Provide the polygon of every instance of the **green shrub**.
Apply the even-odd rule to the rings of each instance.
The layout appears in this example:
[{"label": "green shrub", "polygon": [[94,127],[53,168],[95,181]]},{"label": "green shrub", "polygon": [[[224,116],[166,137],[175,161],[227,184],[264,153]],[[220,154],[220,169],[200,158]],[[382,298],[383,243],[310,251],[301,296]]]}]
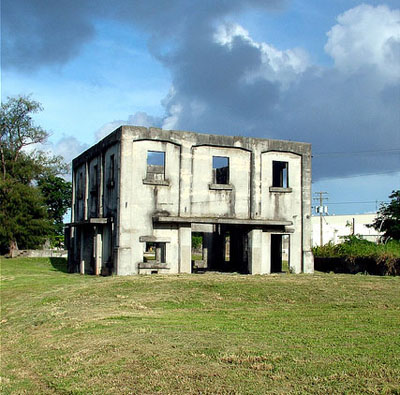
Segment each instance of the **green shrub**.
[{"label": "green shrub", "polygon": [[323,246],[315,247],[313,249],[313,253],[316,258],[340,258],[351,263],[359,262],[366,259],[372,260],[378,269],[379,266],[385,270],[377,270],[386,274],[399,275],[400,249],[400,241],[392,240],[384,244],[378,244],[368,241],[357,236],[346,236],[343,243],[335,245],[330,242]]}]

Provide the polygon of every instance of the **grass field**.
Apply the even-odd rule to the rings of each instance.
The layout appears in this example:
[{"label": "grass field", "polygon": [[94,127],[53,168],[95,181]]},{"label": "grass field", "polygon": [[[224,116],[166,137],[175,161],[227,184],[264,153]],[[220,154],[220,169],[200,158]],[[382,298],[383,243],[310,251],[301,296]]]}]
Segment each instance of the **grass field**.
[{"label": "grass field", "polygon": [[1,371],[2,393],[56,394],[253,394],[276,393],[400,393],[400,278],[333,274],[252,276],[221,274],[120,277],[96,277],[65,273],[65,261],[58,259],[2,259],[1,264],[1,300],[2,350]]}]

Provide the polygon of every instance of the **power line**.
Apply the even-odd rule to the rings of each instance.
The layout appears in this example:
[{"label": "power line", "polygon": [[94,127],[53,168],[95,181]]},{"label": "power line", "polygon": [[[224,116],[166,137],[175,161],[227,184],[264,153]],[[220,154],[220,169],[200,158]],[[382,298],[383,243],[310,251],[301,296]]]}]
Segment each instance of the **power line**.
[{"label": "power line", "polygon": [[345,151],[331,152],[325,152],[315,153],[314,152],[313,157],[323,156],[327,156],[354,155],[361,155],[368,154],[368,155],[372,154],[391,153],[395,153],[400,152],[400,149],[396,148],[394,149],[375,150],[367,151],[349,151],[343,152]]},{"label": "power line", "polygon": [[375,203],[373,204],[380,203],[386,203],[390,201],[386,200],[376,200],[374,201],[357,201],[339,202],[329,202],[330,206],[332,204],[362,204]]},{"label": "power line", "polygon": [[[354,178],[366,176],[375,175],[389,174],[396,173],[400,172],[400,169],[396,170],[382,172],[379,172],[367,173],[351,175],[343,176],[336,176],[326,177],[323,179],[328,179],[326,178],[333,179]],[[312,182],[315,183],[315,181]]]}]

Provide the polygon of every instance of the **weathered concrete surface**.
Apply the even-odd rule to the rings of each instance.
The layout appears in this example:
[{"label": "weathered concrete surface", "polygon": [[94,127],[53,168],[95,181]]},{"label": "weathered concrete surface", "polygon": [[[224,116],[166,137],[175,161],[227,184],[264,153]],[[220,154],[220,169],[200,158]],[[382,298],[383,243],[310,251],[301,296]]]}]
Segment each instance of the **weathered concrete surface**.
[{"label": "weathered concrete surface", "polygon": [[[191,231],[203,232],[203,248],[208,269],[236,270],[256,274],[267,274],[275,267],[279,254],[272,251],[271,234],[290,234],[289,265],[294,273],[313,272],[313,259],[311,251],[311,146],[305,143],[227,136],[212,135],[129,126],[123,126],[73,160],[73,204],[69,243],[69,270],[100,274],[114,273],[122,275],[145,273],[188,273],[192,271],[191,252]],[[153,243],[166,262],[144,262],[145,243]],[[164,164],[148,164],[148,157],[153,152],[163,153]],[[213,169],[213,157],[221,157],[229,165],[221,170]],[[281,173],[277,184],[276,163],[285,163],[288,175]],[[224,176],[216,181],[215,172]]]}]

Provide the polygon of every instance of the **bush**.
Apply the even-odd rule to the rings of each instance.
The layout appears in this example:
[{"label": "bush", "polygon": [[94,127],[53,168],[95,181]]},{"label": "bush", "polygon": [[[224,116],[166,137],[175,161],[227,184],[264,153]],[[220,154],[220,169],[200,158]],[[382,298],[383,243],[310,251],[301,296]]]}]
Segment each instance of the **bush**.
[{"label": "bush", "polygon": [[376,244],[363,239],[357,236],[348,236],[344,238],[344,242],[336,245],[329,243],[321,247],[313,247],[313,253],[316,258],[335,258],[340,259],[345,267],[350,265],[364,267],[368,261],[368,272],[375,274],[379,273],[383,274],[396,275],[400,275],[400,241],[392,240],[384,244]]}]

